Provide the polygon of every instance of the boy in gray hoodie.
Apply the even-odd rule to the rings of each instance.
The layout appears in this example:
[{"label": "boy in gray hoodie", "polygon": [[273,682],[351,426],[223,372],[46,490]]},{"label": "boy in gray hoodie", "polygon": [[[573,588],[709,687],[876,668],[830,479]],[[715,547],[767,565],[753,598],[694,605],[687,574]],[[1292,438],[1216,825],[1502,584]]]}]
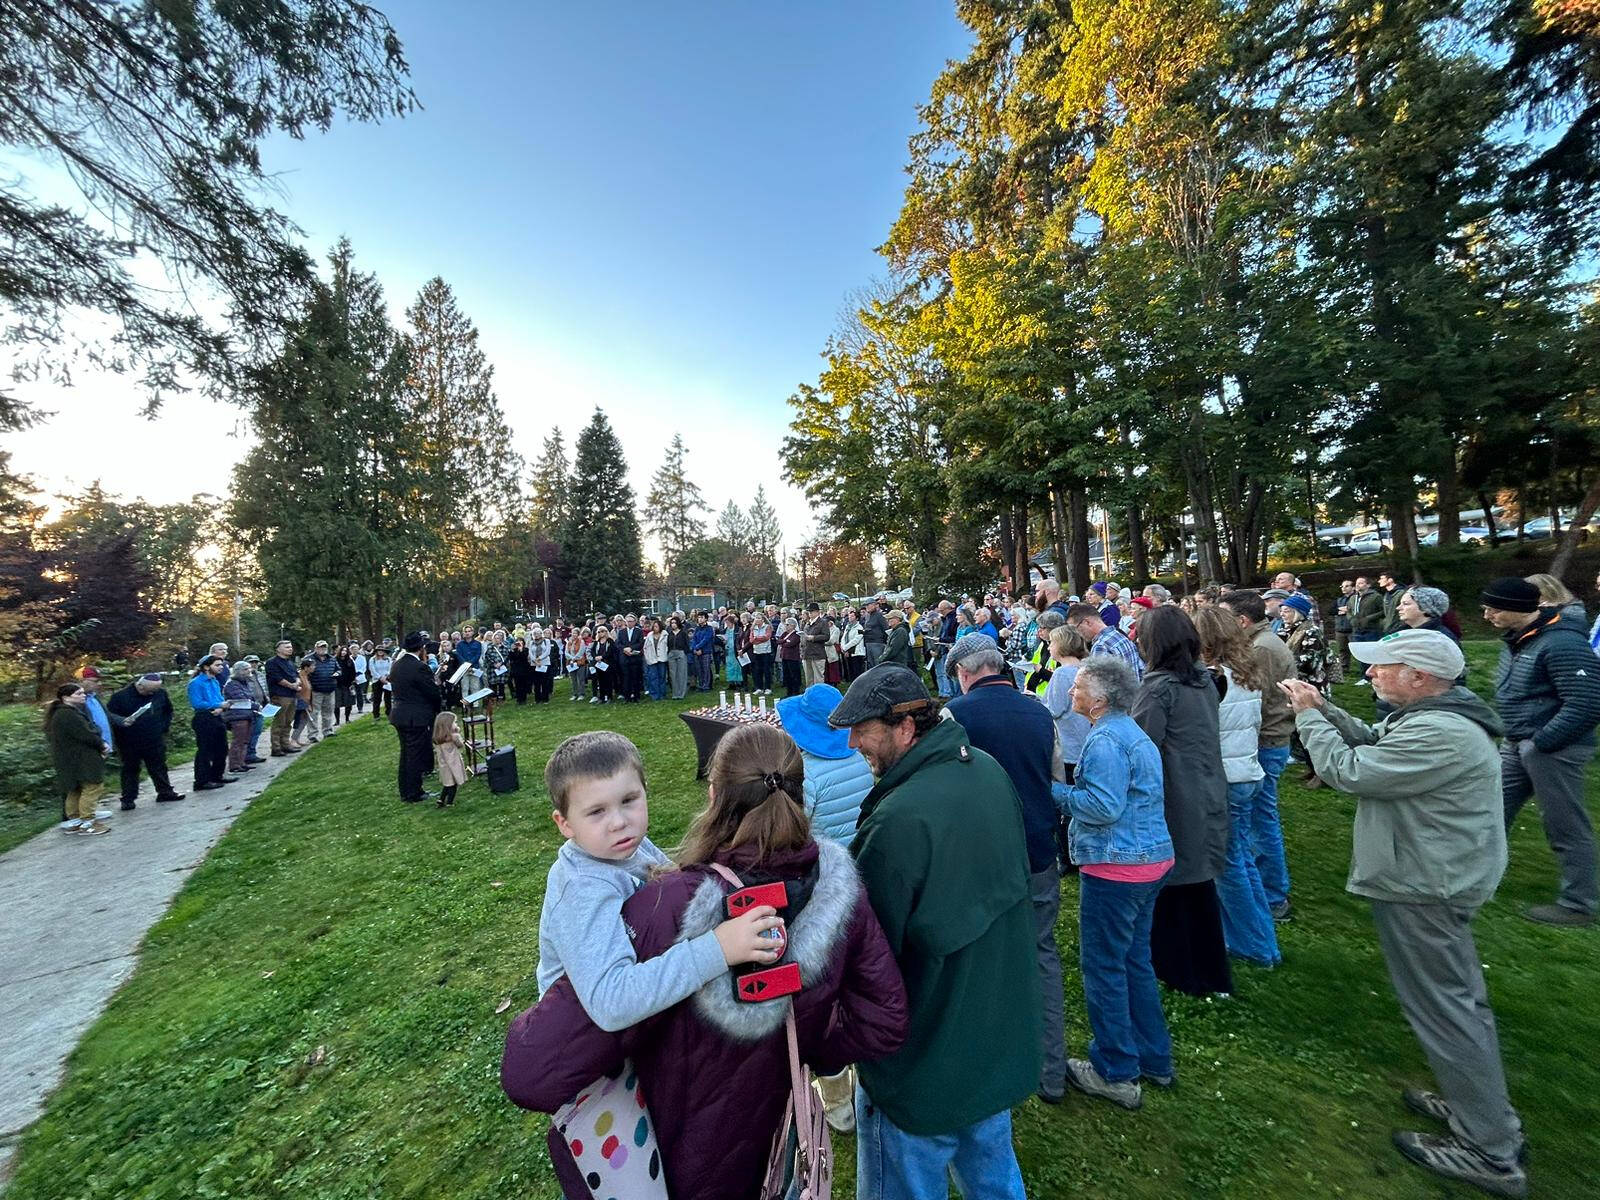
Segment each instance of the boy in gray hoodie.
[{"label": "boy in gray hoodie", "polygon": [[617,1032],[675,1005],[736,964],[771,963],[781,956],[783,942],[769,933],[783,924],[772,907],[759,907],[642,963],[637,958],[620,909],[653,870],[671,867],[670,860],[647,838],[648,810],[642,758],[631,740],[615,732],[597,731],[569,737],[557,747],[545,769],[545,782],[554,806],[553,819],[566,840],[549,872],[540,920],[537,985],[541,995],[564,973],[590,1018],[604,1031]]}]

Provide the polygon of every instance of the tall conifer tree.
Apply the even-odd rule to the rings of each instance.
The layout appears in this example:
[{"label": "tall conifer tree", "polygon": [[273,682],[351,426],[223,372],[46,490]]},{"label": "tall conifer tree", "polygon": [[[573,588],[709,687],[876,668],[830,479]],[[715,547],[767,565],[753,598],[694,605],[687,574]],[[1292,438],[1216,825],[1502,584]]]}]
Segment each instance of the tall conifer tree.
[{"label": "tall conifer tree", "polygon": [[603,411],[598,408],[577,441],[573,476],[569,488],[569,514],[561,536],[562,564],[568,581],[568,608],[571,613],[600,611],[613,612],[638,597],[643,570],[640,530],[622,446]]}]

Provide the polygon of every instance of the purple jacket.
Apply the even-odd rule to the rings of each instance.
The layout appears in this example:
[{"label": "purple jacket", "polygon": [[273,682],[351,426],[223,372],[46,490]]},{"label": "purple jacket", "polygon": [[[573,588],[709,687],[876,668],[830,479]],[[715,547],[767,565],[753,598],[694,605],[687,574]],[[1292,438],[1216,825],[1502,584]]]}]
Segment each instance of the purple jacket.
[{"label": "purple jacket", "polygon": [[[833,1074],[859,1059],[884,1057],[902,1045],[908,1024],[904,983],[847,851],[827,841],[769,857],[762,863],[762,878],[803,879],[816,865],[817,881],[808,903],[789,924],[790,958],[800,964],[804,988],[794,997],[755,1005],[735,1000],[732,976],[715,978],[692,997],[629,1030],[606,1034],[589,1020],[564,977],[537,1004],[517,1017],[508,1030],[502,1066],[502,1086],[515,1104],[552,1113],[598,1077],[633,1059],[653,1118],[670,1195],[701,1200],[745,1200],[759,1193],[771,1142],[780,1122],[790,1087],[783,1019],[792,999],[802,1060],[821,1073]],[[692,867],[665,875],[640,888],[622,909],[639,958],[648,959],[674,943],[714,928],[724,918],[723,899],[732,888],[708,868]],[[736,850],[719,859],[747,880],[755,864]]]}]

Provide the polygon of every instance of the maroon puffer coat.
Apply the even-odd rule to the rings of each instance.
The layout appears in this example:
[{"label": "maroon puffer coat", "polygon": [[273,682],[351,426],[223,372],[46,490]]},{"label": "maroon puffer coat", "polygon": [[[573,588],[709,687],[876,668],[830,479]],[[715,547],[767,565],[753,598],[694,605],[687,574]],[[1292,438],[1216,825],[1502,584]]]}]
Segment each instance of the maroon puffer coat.
[{"label": "maroon puffer coat", "polygon": [[[671,1196],[701,1200],[748,1200],[759,1192],[771,1143],[790,1091],[783,1017],[792,998],[801,1056],[816,1071],[831,1074],[860,1059],[884,1057],[902,1045],[907,1025],[907,1001],[901,976],[846,850],[827,841],[767,858],[760,866],[762,878],[804,879],[816,867],[816,884],[806,905],[789,923],[790,957],[800,965],[804,988],[793,997],[754,1005],[735,1000],[731,974],[709,982],[696,995],[629,1030],[607,1034],[589,1020],[564,977],[534,1006],[517,1017],[508,1030],[501,1082],[508,1096],[523,1108],[552,1113],[592,1081],[633,1058],[652,1117]],[[673,943],[712,929],[723,919],[723,898],[733,888],[707,868],[690,868],[662,876],[640,889],[622,908],[639,959],[654,957]],[[735,852],[721,860],[746,880],[757,865]]]}]

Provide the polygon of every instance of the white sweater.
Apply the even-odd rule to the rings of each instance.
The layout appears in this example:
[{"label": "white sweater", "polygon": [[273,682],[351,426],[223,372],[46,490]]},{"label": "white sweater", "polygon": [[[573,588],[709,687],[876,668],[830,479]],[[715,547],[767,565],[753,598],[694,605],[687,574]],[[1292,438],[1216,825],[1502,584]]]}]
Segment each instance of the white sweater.
[{"label": "white sweater", "polygon": [[1231,784],[1259,781],[1264,773],[1257,757],[1261,716],[1261,696],[1259,692],[1245,687],[1235,681],[1229,668],[1223,667],[1228,684],[1226,693],[1220,703],[1218,716],[1221,750],[1227,781]]}]

